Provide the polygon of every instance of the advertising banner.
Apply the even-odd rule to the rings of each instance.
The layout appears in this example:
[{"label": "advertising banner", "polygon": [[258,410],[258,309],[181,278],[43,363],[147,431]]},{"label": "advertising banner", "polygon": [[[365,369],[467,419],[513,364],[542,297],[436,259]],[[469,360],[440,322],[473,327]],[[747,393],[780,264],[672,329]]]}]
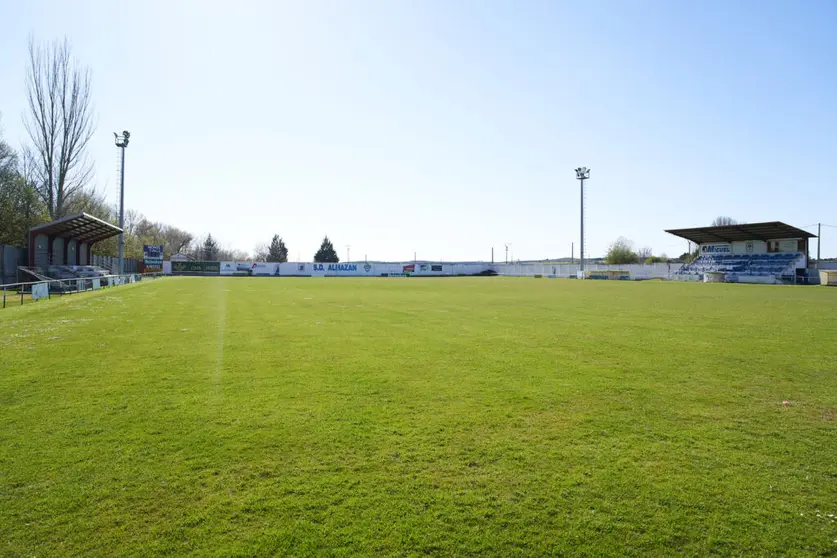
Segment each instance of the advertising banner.
[{"label": "advertising banner", "polygon": [[143,245],[144,263],[146,267],[157,268],[162,268],[163,256],[163,245]]},{"label": "advertising banner", "polygon": [[701,245],[700,250],[701,254],[712,255],[728,255],[732,253],[731,245],[727,243],[719,243],[715,244],[705,244]]},{"label": "advertising banner", "polygon": [[287,276],[301,276],[310,277],[312,274],[312,264],[302,263],[294,262],[296,263],[284,263],[280,264],[280,275]]},{"label": "advertising banner", "polygon": [[172,261],[172,274],[214,275],[219,275],[221,270],[221,262],[187,261]]},{"label": "advertising banner", "polygon": [[253,262],[251,265],[252,276],[279,276],[279,263],[275,262]]},{"label": "advertising banner", "polygon": [[252,270],[253,262],[245,262],[225,261],[220,263],[220,275],[231,276],[248,276],[252,275]]},{"label": "advertising banner", "polygon": [[297,264],[301,266],[305,265],[306,269],[310,265],[311,271],[311,275],[316,276],[367,276],[375,273],[373,264],[363,263],[312,263],[314,264]]},{"label": "advertising banner", "polygon": [[49,297],[49,288],[48,284],[44,283],[32,284],[31,295],[32,300],[36,300]]},{"label": "advertising banner", "polygon": [[288,265],[275,262],[234,262],[226,261],[220,263],[220,275],[231,276],[229,275],[244,276],[281,276],[280,265]]}]

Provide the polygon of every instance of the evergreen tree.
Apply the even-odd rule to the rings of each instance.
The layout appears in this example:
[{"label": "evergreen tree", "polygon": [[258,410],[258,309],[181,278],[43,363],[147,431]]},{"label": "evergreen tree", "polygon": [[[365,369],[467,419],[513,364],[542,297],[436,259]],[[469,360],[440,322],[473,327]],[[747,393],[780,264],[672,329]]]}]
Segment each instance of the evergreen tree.
[{"label": "evergreen tree", "polygon": [[218,248],[218,244],[209,233],[203,243],[203,247],[201,251],[201,255],[204,261],[215,261],[217,257],[219,249]]},{"label": "evergreen tree", "polygon": [[314,256],[314,262],[321,263],[339,263],[339,258],[332,243],[327,236],[325,236],[320,248]]},{"label": "evergreen tree", "polygon": [[275,234],[268,249],[266,260],[268,262],[288,262],[288,250],[282,238]]}]

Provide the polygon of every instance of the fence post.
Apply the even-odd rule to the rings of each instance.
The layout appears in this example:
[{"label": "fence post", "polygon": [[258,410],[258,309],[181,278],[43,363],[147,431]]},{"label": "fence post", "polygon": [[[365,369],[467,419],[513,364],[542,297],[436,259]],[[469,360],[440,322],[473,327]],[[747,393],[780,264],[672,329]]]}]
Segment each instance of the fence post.
[{"label": "fence post", "polygon": [[3,290],[3,309],[7,308],[6,307],[6,287],[4,287]]}]

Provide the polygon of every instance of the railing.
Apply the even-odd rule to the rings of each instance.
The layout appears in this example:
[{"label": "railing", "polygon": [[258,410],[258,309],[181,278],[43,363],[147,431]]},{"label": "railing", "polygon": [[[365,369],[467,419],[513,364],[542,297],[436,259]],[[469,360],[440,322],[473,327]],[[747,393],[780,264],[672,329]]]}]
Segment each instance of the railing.
[{"label": "railing", "polygon": [[30,301],[34,301],[44,298],[51,299],[52,293],[62,296],[138,282],[145,280],[163,277],[163,273],[148,273],[142,274],[134,273],[121,275],[108,275],[97,277],[80,277],[69,279],[57,279],[45,281],[27,282],[22,282],[0,285],[0,291],[2,291],[2,308],[19,300],[18,306]]}]

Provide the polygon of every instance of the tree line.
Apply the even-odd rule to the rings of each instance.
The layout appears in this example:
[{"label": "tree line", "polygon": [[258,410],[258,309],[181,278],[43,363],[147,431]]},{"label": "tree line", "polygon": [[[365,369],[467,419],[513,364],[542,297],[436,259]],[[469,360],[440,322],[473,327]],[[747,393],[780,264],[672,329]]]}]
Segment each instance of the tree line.
[{"label": "tree line", "polygon": [[[278,234],[274,235],[270,243],[257,246],[253,255],[237,250],[226,250],[219,248],[217,240],[209,233],[206,237],[192,244],[190,250],[182,253],[196,260],[213,261],[242,261],[275,262],[281,263],[288,262],[288,248],[284,241]],[[339,263],[339,257],[327,235],[323,240],[320,247],[313,257],[313,262],[328,263]]]}]

